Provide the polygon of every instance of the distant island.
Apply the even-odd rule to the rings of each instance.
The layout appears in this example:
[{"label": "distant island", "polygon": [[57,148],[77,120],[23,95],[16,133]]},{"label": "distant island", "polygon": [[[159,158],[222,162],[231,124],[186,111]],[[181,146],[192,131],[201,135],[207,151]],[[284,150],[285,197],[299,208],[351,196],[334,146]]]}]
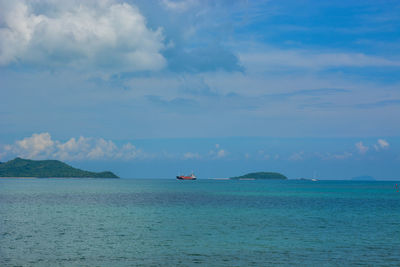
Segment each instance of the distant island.
[{"label": "distant island", "polygon": [[47,178],[120,178],[113,173],[109,171],[101,172],[93,172],[81,170],[73,167],[67,164],[57,160],[31,160],[19,158],[14,159],[4,163],[0,163],[0,177],[24,177]]},{"label": "distant island", "polygon": [[274,172],[253,172],[255,173],[250,173],[240,176],[236,177],[232,177],[229,179],[245,179],[264,180],[284,180],[288,179],[287,177],[282,174]]}]

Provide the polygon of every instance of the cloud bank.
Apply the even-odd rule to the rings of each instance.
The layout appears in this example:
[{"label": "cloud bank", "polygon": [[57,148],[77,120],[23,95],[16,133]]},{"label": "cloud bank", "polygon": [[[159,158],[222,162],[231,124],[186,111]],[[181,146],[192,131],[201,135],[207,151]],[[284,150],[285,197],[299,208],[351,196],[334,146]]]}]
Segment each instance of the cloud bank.
[{"label": "cloud bank", "polygon": [[278,68],[283,69],[288,68],[311,69],[315,70],[339,67],[400,67],[400,61],[370,55],[361,53],[329,53],[298,50],[282,50],[274,48],[270,48],[265,50],[267,51],[254,53],[250,52],[241,53],[239,57],[241,62],[248,68],[261,70]]},{"label": "cloud bank", "polygon": [[52,139],[51,135],[47,132],[35,133],[30,136],[14,142],[14,144],[10,144],[0,147],[0,159],[19,157],[36,160],[49,159],[54,159],[72,161],[114,160],[118,161],[122,161],[152,159],[176,159],[191,160],[210,159],[215,160],[225,158],[230,154],[227,150],[220,148],[219,144],[215,145],[216,150],[212,150],[207,154],[203,155],[199,152],[169,153],[165,151],[160,151],[149,153],[137,148],[129,142],[118,146],[111,140],[106,140],[102,138],[96,138],[80,136],[79,138],[71,138],[65,142]]},{"label": "cloud bank", "polygon": [[166,65],[166,61],[160,52],[164,47],[162,29],[152,30],[147,27],[145,18],[136,6],[125,3],[115,3],[111,1],[49,1],[0,1],[0,66],[22,63],[43,67],[67,65],[80,68],[111,69],[125,71],[159,70]]},{"label": "cloud bank", "polygon": [[[389,142],[384,139],[378,139],[376,144],[373,145],[376,151],[388,149],[390,146]],[[365,154],[369,149],[370,148],[366,145],[364,145],[362,141],[359,142],[355,144],[355,145],[357,149],[360,154]]]},{"label": "cloud bank", "polygon": [[82,160],[101,160],[105,159],[126,160],[146,157],[147,155],[130,143],[127,143],[119,147],[115,143],[110,140],[106,140],[102,138],[89,138],[81,136],[78,139],[72,138],[65,142],[52,139],[50,133],[39,133],[15,142],[14,144],[5,146],[2,156],[16,156],[31,159],[54,159],[75,161]]}]

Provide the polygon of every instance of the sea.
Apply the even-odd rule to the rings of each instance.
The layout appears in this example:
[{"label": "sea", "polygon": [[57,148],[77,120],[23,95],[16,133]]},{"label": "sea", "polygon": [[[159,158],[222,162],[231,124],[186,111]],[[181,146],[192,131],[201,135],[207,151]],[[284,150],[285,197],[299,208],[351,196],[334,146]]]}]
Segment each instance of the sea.
[{"label": "sea", "polygon": [[378,181],[309,181],[291,180],[279,181],[209,180],[183,181],[163,179],[0,179],[0,266],[400,266],[400,194],[395,186],[399,182]]}]

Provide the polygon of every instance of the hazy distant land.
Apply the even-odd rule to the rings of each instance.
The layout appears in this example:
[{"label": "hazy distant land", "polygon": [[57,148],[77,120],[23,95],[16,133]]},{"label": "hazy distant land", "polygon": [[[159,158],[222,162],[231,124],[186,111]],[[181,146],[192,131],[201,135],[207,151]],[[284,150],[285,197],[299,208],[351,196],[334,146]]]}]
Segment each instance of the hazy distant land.
[{"label": "hazy distant land", "polygon": [[63,162],[56,160],[31,160],[19,158],[14,159],[4,163],[0,163],[0,177],[37,178],[120,178],[113,173],[109,171],[99,172],[92,172],[79,169],[73,167]]},{"label": "hazy distant land", "polygon": [[245,179],[264,180],[287,180],[288,178],[282,174],[274,172],[256,172],[252,173],[250,173],[240,176],[236,177],[232,177],[229,179]]},{"label": "hazy distant land", "polygon": [[[94,172],[78,169],[58,160],[35,160],[23,159],[18,157],[7,162],[0,162],[0,178],[120,178],[111,171]],[[289,179],[283,174],[276,172],[253,172],[238,176],[227,178],[218,178],[224,180],[286,180]],[[351,178],[352,181],[376,181],[376,179],[371,176],[364,175],[366,176],[359,176]],[[297,180],[315,180],[317,179],[300,178]]]}]

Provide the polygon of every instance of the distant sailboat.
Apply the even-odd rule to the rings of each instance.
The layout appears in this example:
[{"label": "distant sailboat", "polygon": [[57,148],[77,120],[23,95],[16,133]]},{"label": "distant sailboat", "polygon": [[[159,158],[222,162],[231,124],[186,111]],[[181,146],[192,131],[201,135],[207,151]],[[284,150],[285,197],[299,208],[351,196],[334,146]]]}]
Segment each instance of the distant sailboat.
[{"label": "distant sailboat", "polygon": [[318,181],[318,179],[316,179],[316,171],[314,171],[314,174],[312,179],[310,180],[313,181]]}]

